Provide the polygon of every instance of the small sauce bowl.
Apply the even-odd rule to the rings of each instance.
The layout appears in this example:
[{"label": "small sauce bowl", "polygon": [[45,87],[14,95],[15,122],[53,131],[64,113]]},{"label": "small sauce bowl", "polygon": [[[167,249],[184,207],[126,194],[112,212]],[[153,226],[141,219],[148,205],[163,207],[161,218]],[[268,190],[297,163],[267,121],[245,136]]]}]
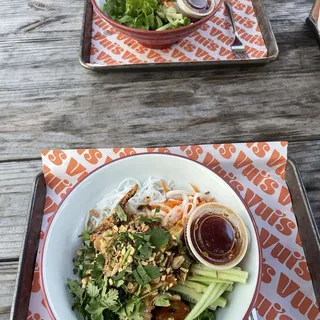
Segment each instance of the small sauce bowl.
[{"label": "small sauce bowl", "polygon": [[188,17],[192,20],[198,20],[203,18],[212,14],[218,4],[219,3],[214,0],[176,0],[176,4],[178,11],[182,13],[183,15]]},{"label": "small sauce bowl", "polygon": [[217,203],[207,203],[198,207],[192,212],[186,227],[185,236],[188,247],[194,257],[203,264],[213,269],[220,270],[230,269],[240,263],[246,253],[248,245],[248,232],[246,227],[241,218],[229,208]]}]

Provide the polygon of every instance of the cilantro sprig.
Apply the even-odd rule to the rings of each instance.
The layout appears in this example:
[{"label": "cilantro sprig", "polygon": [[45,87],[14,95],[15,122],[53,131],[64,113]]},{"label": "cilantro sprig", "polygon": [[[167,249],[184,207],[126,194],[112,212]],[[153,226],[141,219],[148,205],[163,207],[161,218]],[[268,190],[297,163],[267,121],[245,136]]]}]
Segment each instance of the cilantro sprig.
[{"label": "cilantro sprig", "polygon": [[158,227],[151,229],[149,233],[150,235],[150,241],[151,245],[157,248],[161,248],[165,247],[168,243],[170,238],[170,233],[166,231],[159,227]]}]

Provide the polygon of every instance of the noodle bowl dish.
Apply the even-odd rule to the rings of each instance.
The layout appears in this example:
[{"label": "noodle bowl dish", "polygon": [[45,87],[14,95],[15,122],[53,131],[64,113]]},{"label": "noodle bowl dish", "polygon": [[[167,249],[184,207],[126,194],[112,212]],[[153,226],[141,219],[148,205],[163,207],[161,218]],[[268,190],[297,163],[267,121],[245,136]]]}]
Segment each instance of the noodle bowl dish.
[{"label": "noodle bowl dish", "polygon": [[76,186],[61,204],[48,227],[41,252],[40,273],[42,292],[47,309],[52,319],[125,320],[208,320],[247,319],[252,309],[260,286],[262,257],[255,223],[243,200],[231,186],[206,167],[193,161],[178,156],[161,154],[142,154],[117,160],[94,171]]}]

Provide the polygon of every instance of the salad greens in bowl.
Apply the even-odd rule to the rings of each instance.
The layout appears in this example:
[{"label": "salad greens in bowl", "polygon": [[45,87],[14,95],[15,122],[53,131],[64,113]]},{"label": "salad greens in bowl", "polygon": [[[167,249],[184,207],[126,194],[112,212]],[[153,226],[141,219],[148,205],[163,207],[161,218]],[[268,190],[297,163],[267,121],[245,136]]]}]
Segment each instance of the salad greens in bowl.
[{"label": "salad greens in bowl", "polygon": [[182,15],[181,13],[177,12],[174,2],[165,2],[161,3],[157,0],[107,0],[103,7],[103,11],[111,18],[115,21],[132,28],[147,30],[154,30],[159,31],[179,28],[180,27],[189,25],[191,22],[189,18]]},{"label": "salad greens in bowl", "polygon": [[167,48],[182,39],[190,35],[210,19],[217,12],[224,0],[213,0],[212,4],[214,8],[208,15],[196,21],[193,21],[179,11],[175,2],[168,0],[91,0],[94,8],[103,20],[120,32],[127,35],[141,44],[146,47],[157,49],[162,49]]},{"label": "salad greens in bowl", "polygon": [[[50,223],[44,239],[40,263],[40,278],[44,302],[52,319],[61,320],[209,320],[240,320],[248,318],[258,294],[261,276],[262,256],[256,227],[251,214],[235,191],[212,171],[193,161],[172,155],[156,154],[144,154],[129,157],[115,161],[100,168],[81,181],[64,200]],[[238,215],[251,235],[246,254],[236,266],[221,270],[210,268],[196,259],[188,245],[189,238],[184,231],[190,220],[193,224],[193,230],[201,236],[192,240],[195,246],[204,238],[206,243],[200,247],[205,258],[214,257],[217,264],[237,258],[236,243],[241,245],[242,237],[229,215],[231,211]],[[199,220],[189,218],[198,210],[203,212]],[[220,212],[206,208],[212,205],[219,206]],[[226,202],[228,207],[223,208]]]}]

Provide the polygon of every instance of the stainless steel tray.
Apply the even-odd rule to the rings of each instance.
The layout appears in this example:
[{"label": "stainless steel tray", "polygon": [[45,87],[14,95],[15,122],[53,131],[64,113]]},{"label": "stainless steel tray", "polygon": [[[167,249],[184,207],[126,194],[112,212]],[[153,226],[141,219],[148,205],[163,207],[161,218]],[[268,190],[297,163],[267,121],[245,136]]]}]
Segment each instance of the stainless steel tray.
[{"label": "stainless steel tray", "polygon": [[133,69],[137,70],[146,69],[153,69],[182,68],[184,69],[190,67],[192,68],[197,67],[211,67],[223,65],[233,65],[256,64],[265,64],[275,60],[279,56],[279,51],[275,37],[268,17],[264,6],[261,0],[252,0],[253,5],[261,31],[267,50],[267,56],[259,59],[216,61],[192,62],[157,63],[122,65],[108,66],[104,65],[92,64],[90,62],[90,52],[91,40],[92,22],[93,8],[90,0],[85,0],[80,50],[80,55],[79,60],[81,65],[87,69],[95,71],[100,71],[102,72],[116,70]]},{"label": "stainless steel tray", "polygon": [[320,12],[320,0],[315,0],[315,1],[310,14],[306,21],[309,26],[314,32],[316,36],[319,46],[320,48],[320,30],[317,25],[317,22],[319,18]]},{"label": "stainless steel tray", "polygon": [[[29,218],[24,241],[19,263],[17,278],[10,319],[13,320],[27,319],[28,308],[31,290],[34,267],[38,246],[42,219],[46,194],[46,188],[43,173],[37,175],[34,183],[33,192],[31,200]],[[291,195],[294,212],[297,220],[300,234],[309,268],[312,278],[315,292],[318,303],[320,302],[320,238],[306,194],[306,192],[297,166],[293,160],[289,158],[287,163],[286,174],[286,180]]]}]

